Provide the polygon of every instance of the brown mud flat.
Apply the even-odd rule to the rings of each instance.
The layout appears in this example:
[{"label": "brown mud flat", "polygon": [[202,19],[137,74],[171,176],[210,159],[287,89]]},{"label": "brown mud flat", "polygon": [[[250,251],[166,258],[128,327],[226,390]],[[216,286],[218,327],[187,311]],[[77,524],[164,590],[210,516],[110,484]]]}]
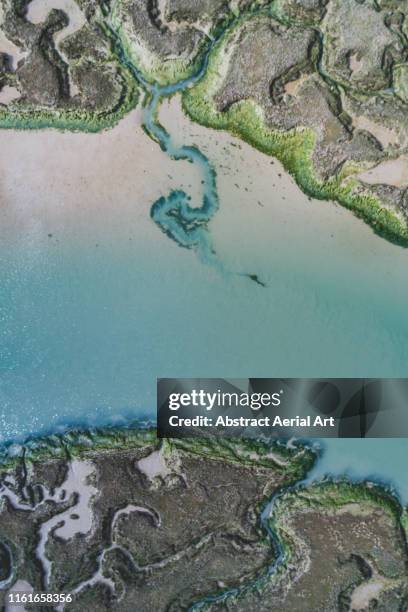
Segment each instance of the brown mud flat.
[{"label": "brown mud flat", "polygon": [[[75,451],[67,445],[64,458],[20,454],[1,474],[0,538],[3,578],[2,601],[15,583],[28,585],[36,591],[71,592],[74,600],[63,608],[68,611],[123,609],[145,612],[152,610],[187,610],[197,601],[232,590],[235,596],[222,601],[207,601],[208,609],[223,609],[228,600],[228,609],[293,610],[299,611],[369,609],[366,604],[381,610],[401,612],[408,601],[406,540],[399,520],[398,502],[383,491],[363,485],[353,486],[346,483],[315,485],[298,490],[289,486],[301,478],[313,459],[302,449],[290,451],[247,441],[198,441],[158,442],[152,435],[140,435],[125,448]],[[285,491],[272,506],[271,525],[286,553],[284,561],[269,578],[266,574],[276,559],[277,549],[266,532],[260,517],[265,504],[279,491]]]}]

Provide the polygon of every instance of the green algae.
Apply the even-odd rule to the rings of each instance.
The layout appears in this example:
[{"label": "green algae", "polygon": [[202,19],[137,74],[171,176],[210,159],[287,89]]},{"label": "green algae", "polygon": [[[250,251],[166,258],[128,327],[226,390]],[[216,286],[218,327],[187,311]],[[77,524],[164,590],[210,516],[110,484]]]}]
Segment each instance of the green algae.
[{"label": "green algae", "polygon": [[408,103],[408,64],[401,64],[394,66],[393,72],[394,86],[396,94],[403,102]]},{"label": "green algae", "polygon": [[294,178],[300,188],[309,196],[322,200],[334,200],[350,210],[370,225],[376,233],[401,246],[408,246],[408,226],[397,214],[382,205],[381,200],[371,193],[358,191],[359,185],[358,181],[341,173],[323,181],[318,178],[313,169],[312,156],[316,143],[316,137],[312,129],[300,128],[283,132],[267,126],[261,108],[252,100],[246,100],[235,103],[228,110],[221,112],[216,110],[213,98],[219,79],[226,50],[236,29],[243,23],[242,19],[216,43],[211,55],[205,76],[199,83],[183,92],[182,102],[184,111],[194,121],[208,127],[226,131],[242,139],[264,153],[277,158]]},{"label": "green algae", "polygon": [[56,109],[46,109],[28,105],[22,108],[17,103],[11,109],[0,109],[0,129],[37,130],[49,128],[90,133],[96,133],[113,127],[132,110],[137,106],[140,96],[139,89],[133,78],[127,70],[121,69],[123,86],[122,94],[115,107],[105,111],[88,111],[81,109],[64,108]]},{"label": "green algae", "polygon": [[29,104],[22,104],[17,101],[9,107],[0,106],[0,129],[37,130],[49,128],[90,133],[95,133],[115,127],[131,110],[137,107],[140,97],[140,89],[130,70],[120,62],[120,58],[115,54],[114,42],[106,22],[109,12],[109,8],[102,5],[97,20],[98,32],[103,35],[110,46],[108,55],[100,64],[113,64],[117,75],[118,99],[110,108],[105,109],[101,108],[89,109],[78,107],[71,107],[66,104],[58,108],[54,107],[47,108]]},{"label": "green algae", "polygon": [[[290,516],[303,511],[322,512],[329,515],[347,511],[364,517],[381,508],[400,531],[401,537],[406,543],[408,530],[407,512],[392,493],[382,486],[369,482],[355,484],[348,481],[327,481],[306,485],[296,484],[303,479],[316,459],[316,453],[310,448],[301,446],[291,449],[276,442],[248,438],[236,439],[204,438],[158,439],[154,428],[136,423],[127,427],[84,430],[74,429],[63,434],[34,439],[14,448],[10,455],[4,448],[0,471],[5,472],[23,463],[25,468],[31,463],[92,457],[100,453],[123,452],[141,449],[157,449],[161,445],[165,456],[181,453],[215,461],[227,462],[256,469],[269,469],[284,476],[279,488],[270,501],[271,491],[267,486],[261,499],[257,501],[253,511],[260,517],[264,516],[265,504],[270,504],[270,514],[259,522],[267,528],[258,533],[262,542],[269,543],[271,536],[279,545],[279,559],[273,566],[273,571],[267,568],[259,574],[247,577],[250,581],[233,594],[220,592],[213,595],[221,598],[215,604],[225,601],[232,602],[250,591],[262,593],[264,588],[278,583],[296,560],[302,543],[290,525]],[[200,609],[208,608],[204,604]]]},{"label": "green algae", "polygon": [[[405,220],[392,209],[384,206],[378,197],[364,189],[357,180],[340,173],[324,181],[319,179],[314,171],[312,157],[316,144],[316,137],[312,129],[302,128],[286,131],[279,131],[267,125],[260,108],[250,99],[233,104],[226,112],[217,112],[213,98],[222,68],[225,52],[232,38],[244,22],[262,14],[269,15],[288,25],[295,22],[285,9],[285,4],[281,1],[265,4],[255,2],[241,12],[233,12],[221,23],[215,25],[211,33],[212,39],[216,41],[212,46],[205,75],[197,84],[184,90],[182,96],[183,110],[195,121],[208,127],[227,131],[244,140],[259,150],[280,160],[302,190],[308,195],[321,200],[335,200],[368,223],[376,233],[399,245],[408,246],[408,228]],[[134,78],[122,63],[113,43],[110,27],[114,28],[121,45],[121,51],[141,72],[147,81],[168,85],[187,78],[196,72],[209,48],[208,40],[203,41],[192,60],[172,60],[161,62],[147,69],[119,20],[120,2],[113,7],[104,9],[100,28],[112,44],[112,55],[121,67],[123,94],[115,108],[105,112],[91,112],[69,109],[54,110],[33,108],[19,109],[17,104],[10,110],[0,110],[0,128],[39,129],[52,127],[74,131],[95,132],[112,127],[138,104],[139,90]],[[406,95],[406,64],[394,68],[397,95],[404,100]]]},{"label": "green algae", "polygon": [[161,445],[165,454],[171,455],[175,450],[211,459],[255,467],[274,469],[288,474],[294,481],[304,477],[314,464],[316,456],[309,448],[301,447],[291,450],[275,441],[263,441],[251,438],[204,438],[158,439],[156,433],[156,429],[150,426],[143,426],[139,421],[124,427],[114,427],[87,429],[72,429],[60,434],[54,434],[31,439],[22,444],[15,444],[3,447],[0,452],[0,469],[9,469],[23,457],[27,461],[45,461],[55,458],[68,458],[79,457],[100,452],[114,450],[123,451],[151,446],[157,447]]},{"label": "green algae", "polygon": [[284,559],[269,580],[276,583],[281,575],[286,572],[295,558],[296,544],[296,535],[290,526],[289,519],[292,514],[308,511],[323,512],[329,515],[342,511],[353,512],[364,517],[367,513],[371,514],[380,508],[396,526],[400,532],[403,540],[407,543],[408,526],[407,509],[403,508],[396,497],[388,490],[382,486],[370,482],[352,483],[346,480],[340,481],[328,481],[290,488],[277,497],[268,520],[269,527],[278,539],[284,553]]},{"label": "green algae", "polygon": [[408,509],[404,508],[401,514],[401,525],[404,532],[406,543],[408,547]]},{"label": "green algae", "polygon": [[[174,58],[163,60],[151,53],[141,44],[135,44],[137,38],[129,35],[124,26],[121,11],[122,0],[117,0],[110,11],[110,14],[106,13],[112,27],[119,37],[124,53],[140,72],[145,80],[151,84],[156,84],[163,87],[170,86],[189,79],[197,73],[212,45],[213,41],[217,40],[242,16],[253,16],[263,10],[275,4],[275,0],[255,0],[242,7],[236,6],[231,8],[229,13],[222,19],[212,24],[209,30],[196,47],[194,55],[190,58]],[[150,62],[146,62],[143,56],[150,57]]]},{"label": "green algae", "polygon": [[151,64],[147,65],[143,58],[143,53],[137,51],[135,45],[129,37],[119,19],[114,13],[112,17],[112,25],[120,40],[123,51],[129,59],[137,68],[140,72],[145,80],[151,84],[156,84],[163,86],[175,84],[190,77],[198,70],[207,46],[206,41],[203,41],[193,60],[174,59],[163,62],[153,57]]},{"label": "green algae", "polygon": [[[149,68],[143,64],[143,58],[137,51],[120,20],[120,10],[121,4],[120,0],[113,7],[101,6],[100,30],[111,43],[112,56],[121,68],[123,93],[115,108],[104,112],[75,109],[55,109],[21,108],[16,104],[10,109],[0,109],[0,128],[31,129],[55,128],[75,131],[96,132],[115,126],[139,101],[139,91],[134,77],[122,63],[113,41],[111,27],[115,30],[121,45],[121,52],[137,67],[148,82],[169,85],[192,76],[203,61],[205,54],[209,52],[208,65],[204,76],[195,86],[185,89],[182,96],[183,108],[192,120],[209,127],[227,131],[239,137],[261,151],[280,160],[302,190],[308,195],[321,200],[335,200],[368,223],[376,233],[399,245],[408,246],[408,227],[404,219],[392,209],[384,206],[378,197],[364,189],[353,176],[346,178],[343,172],[324,181],[319,179],[314,171],[312,157],[316,144],[316,137],[312,129],[301,128],[283,132],[267,125],[260,108],[250,99],[233,104],[226,112],[218,112],[215,108],[213,97],[222,67],[225,51],[234,35],[244,22],[262,14],[269,15],[290,26],[297,22],[287,8],[287,1],[254,2],[240,11],[234,10],[221,22],[214,25],[207,39],[203,39],[193,59],[173,59],[165,62],[155,61]],[[394,74],[396,93],[404,101],[407,95],[406,64],[394,66]]]},{"label": "green algae", "polygon": [[322,482],[296,488],[281,497],[278,505],[282,503],[291,508],[300,507],[306,507],[312,510],[321,509],[334,512],[350,504],[361,504],[366,509],[372,509],[380,507],[392,518],[397,521],[401,521],[403,514],[403,510],[401,505],[396,497],[391,492],[381,485],[370,482],[354,483],[345,479],[336,481],[329,480]]},{"label": "green algae", "polygon": [[72,429],[60,434],[53,434],[31,439],[21,444],[14,444],[3,447],[0,452],[0,469],[5,471],[14,467],[23,457],[25,461],[42,462],[55,459],[71,459],[75,457],[80,457],[106,451],[122,451],[145,447],[158,444],[155,428],[145,427],[138,422],[125,427],[114,427],[87,429]]},{"label": "green algae", "polygon": [[268,442],[250,438],[195,438],[186,438],[167,440],[169,449],[176,449],[207,458],[235,463],[248,466],[273,469],[284,473],[290,477],[291,481],[296,481],[304,477],[313,465],[316,459],[315,453],[308,448],[302,447],[291,450],[275,441]]}]

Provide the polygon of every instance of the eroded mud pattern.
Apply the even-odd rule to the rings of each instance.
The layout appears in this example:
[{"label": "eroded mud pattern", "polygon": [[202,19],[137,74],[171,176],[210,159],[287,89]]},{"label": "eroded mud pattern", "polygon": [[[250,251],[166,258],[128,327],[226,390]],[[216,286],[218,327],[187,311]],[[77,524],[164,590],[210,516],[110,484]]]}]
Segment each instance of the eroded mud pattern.
[{"label": "eroded mud pattern", "polygon": [[112,430],[98,436],[79,433],[37,442],[3,466],[1,477],[0,527],[2,582],[1,599],[22,584],[35,590],[73,592],[73,602],[57,610],[135,610],[167,610],[223,609],[226,604],[233,610],[363,610],[375,602],[378,610],[405,611],[408,600],[407,577],[406,519],[396,499],[378,488],[344,483],[303,486],[297,485],[314,460],[309,450],[247,441],[196,441],[159,442],[149,431],[131,430],[115,434]]}]

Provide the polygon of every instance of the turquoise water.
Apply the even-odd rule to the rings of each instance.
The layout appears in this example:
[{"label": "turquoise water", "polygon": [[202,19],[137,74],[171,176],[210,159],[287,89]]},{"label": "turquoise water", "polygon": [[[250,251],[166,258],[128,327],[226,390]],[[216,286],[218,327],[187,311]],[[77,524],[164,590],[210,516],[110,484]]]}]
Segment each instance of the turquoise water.
[{"label": "turquoise water", "polygon": [[[328,240],[325,232],[314,232],[312,223],[285,224],[256,222],[255,209],[247,219],[237,214],[234,197],[218,201],[216,175],[208,158],[196,147],[175,147],[166,129],[155,122],[159,91],[153,87],[144,117],[146,129],[174,159],[187,159],[200,168],[204,194],[201,202],[192,202],[187,192],[179,189],[157,199],[146,218],[138,218],[137,240],[128,241],[126,231],[135,224],[132,216],[124,216],[114,234],[95,248],[96,232],[91,226],[86,241],[80,233],[57,240],[45,236],[39,252],[11,236],[3,236],[0,248],[1,291],[0,296],[1,343],[0,348],[0,441],[6,442],[75,425],[122,424],[136,417],[155,415],[155,384],[158,377],[406,377],[408,358],[408,311],[407,253],[371,234],[360,222],[348,216],[338,218],[340,239]],[[311,477],[347,474],[354,478],[375,477],[395,487],[402,500],[408,504],[408,480],[404,462],[408,448],[405,440],[331,440]],[[243,275],[255,274],[266,282],[264,288]],[[267,195],[272,199],[278,196],[278,190]],[[254,234],[248,238],[249,222]]]},{"label": "turquoise water", "polygon": [[163,196],[153,203],[151,210],[151,218],[164,232],[180,246],[187,248],[194,248],[204,261],[209,262],[213,261],[213,250],[208,229],[208,223],[217,211],[219,206],[215,172],[206,156],[197,147],[187,146],[177,146],[167,131],[158,121],[158,108],[163,99],[183,90],[197,82],[205,74],[212,45],[208,49],[203,59],[201,66],[194,75],[177,83],[163,86],[149,83],[126,55],[116,34],[112,30],[112,35],[116,43],[118,55],[131,72],[142,87],[148,100],[143,115],[143,125],[148,133],[173,160],[185,160],[200,167],[202,177],[203,193],[201,206],[196,205],[190,206],[191,196],[181,189],[171,191],[167,196]]},{"label": "turquoise water", "polygon": [[355,481],[371,480],[383,484],[397,495],[404,505],[408,505],[408,480],[406,468],[408,455],[408,440],[404,439],[374,439],[355,440],[346,439],[326,440],[320,443],[323,453],[322,458],[311,472],[306,482],[310,482],[321,479],[327,476],[341,478],[346,477]]}]

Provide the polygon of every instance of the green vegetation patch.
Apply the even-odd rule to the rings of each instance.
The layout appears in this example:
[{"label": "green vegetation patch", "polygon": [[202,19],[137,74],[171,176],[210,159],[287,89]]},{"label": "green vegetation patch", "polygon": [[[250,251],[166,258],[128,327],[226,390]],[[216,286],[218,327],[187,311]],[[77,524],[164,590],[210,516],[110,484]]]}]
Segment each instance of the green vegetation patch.
[{"label": "green vegetation patch", "polygon": [[66,130],[95,133],[107,128],[113,127],[130,111],[137,106],[139,98],[139,89],[135,81],[128,71],[118,67],[118,73],[120,74],[121,90],[118,94],[116,104],[110,108],[100,109],[86,109],[79,106],[75,107],[63,106],[59,108],[40,108],[36,105],[15,103],[9,107],[0,107],[0,128],[7,129],[35,129],[54,128]]},{"label": "green vegetation patch", "polygon": [[308,195],[321,200],[334,200],[352,211],[370,225],[376,233],[397,244],[408,247],[408,227],[405,221],[392,210],[384,207],[379,198],[363,189],[356,179],[348,178],[341,172],[325,181],[320,180],[315,174],[312,161],[312,156],[316,143],[315,132],[309,128],[299,128],[287,131],[276,130],[266,124],[262,109],[250,99],[235,103],[223,112],[218,111],[213,100],[223,73],[223,66],[228,60],[228,56],[236,29],[242,24],[242,19],[219,40],[213,49],[205,76],[194,86],[184,91],[182,101],[184,111],[195,121],[205,126],[230,132],[266,154],[276,157],[294,178],[301,189]]}]

